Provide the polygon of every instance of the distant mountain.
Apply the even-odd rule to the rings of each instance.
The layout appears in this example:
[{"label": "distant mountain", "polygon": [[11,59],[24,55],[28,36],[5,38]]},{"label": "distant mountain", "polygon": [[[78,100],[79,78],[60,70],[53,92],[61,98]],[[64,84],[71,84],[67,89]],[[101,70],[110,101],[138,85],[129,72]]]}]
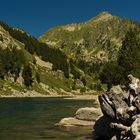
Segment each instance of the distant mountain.
[{"label": "distant mountain", "polygon": [[109,12],[104,12],[86,22],[81,23],[77,24],[70,24],[56,27],[48,31],[43,35],[39,38],[40,41],[45,43],[52,47],[59,48],[70,58],[74,59],[75,60],[83,60],[87,62],[93,62],[97,60],[106,61],[115,59],[118,51],[122,44],[122,40],[124,39],[126,33],[131,27],[135,27],[136,25],[134,22],[128,19],[122,19],[116,16],[112,16]]},{"label": "distant mountain", "polygon": [[68,95],[72,93],[84,94],[89,93],[91,94],[98,90],[102,90],[106,89],[106,85],[102,84],[99,78],[99,74],[108,62],[116,61],[118,57],[118,52],[122,47],[122,43],[126,35],[130,28],[140,29],[137,23],[128,19],[122,19],[118,17],[114,16],[107,12],[104,12],[86,22],[55,27],[47,32],[38,39],[37,39],[21,29],[9,27],[6,23],[0,21],[0,91],[1,89],[0,95],[5,96],[5,95],[20,96],[36,96],[42,94],[53,95],[64,94]]}]

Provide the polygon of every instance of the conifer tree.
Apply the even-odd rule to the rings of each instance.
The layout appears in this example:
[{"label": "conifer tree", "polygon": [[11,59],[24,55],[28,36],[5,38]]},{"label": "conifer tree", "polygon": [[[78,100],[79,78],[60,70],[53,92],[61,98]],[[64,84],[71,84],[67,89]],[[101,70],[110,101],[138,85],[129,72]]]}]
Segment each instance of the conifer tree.
[{"label": "conifer tree", "polygon": [[32,85],[33,81],[32,76],[32,72],[30,64],[25,64],[27,65],[24,65],[23,73],[24,83],[27,87],[30,87]]}]

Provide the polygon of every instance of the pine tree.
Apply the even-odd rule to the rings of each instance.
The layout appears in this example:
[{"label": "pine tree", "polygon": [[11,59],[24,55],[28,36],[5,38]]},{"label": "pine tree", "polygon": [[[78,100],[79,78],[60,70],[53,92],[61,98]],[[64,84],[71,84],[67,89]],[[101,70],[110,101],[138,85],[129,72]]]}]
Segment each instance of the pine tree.
[{"label": "pine tree", "polygon": [[99,77],[102,83],[106,83],[107,85],[108,90],[111,90],[109,89],[113,86],[111,85],[116,85],[120,83],[121,79],[122,75],[123,76],[121,72],[122,72],[121,67],[119,67],[117,62],[113,61],[115,62],[109,62],[105,64],[102,70],[99,75]]},{"label": "pine tree", "polygon": [[23,73],[24,83],[27,87],[30,87],[32,85],[33,81],[32,76],[32,72],[30,64],[26,64],[28,65],[24,65]]},{"label": "pine tree", "polygon": [[126,35],[122,45],[122,47],[119,54],[118,62],[120,66],[124,69],[124,72],[123,73],[125,77],[129,74],[131,73],[132,74],[139,77],[140,75],[140,45],[139,32],[135,29],[130,29]]}]

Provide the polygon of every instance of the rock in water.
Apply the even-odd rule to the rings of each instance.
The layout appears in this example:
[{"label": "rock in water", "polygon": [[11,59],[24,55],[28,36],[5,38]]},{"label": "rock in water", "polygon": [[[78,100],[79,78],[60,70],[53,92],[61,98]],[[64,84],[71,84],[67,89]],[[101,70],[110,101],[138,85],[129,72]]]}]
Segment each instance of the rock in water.
[{"label": "rock in water", "polygon": [[63,118],[60,122],[55,125],[61,128],[74,127],[81,127],[88,128],[92,129],[95,123],[95,121],[101,114],[100,108],[96,109],[98,108],[94,108],[86,107],[85,108],[81,108],[77,110],[74,117]]},{"label": "rock in water", "polygon": [[100,106],[102,111],[104,115],[103,117],[104,119],[99,118],[96,122],[94,127],[95,131],[95,136],[99,137],[98,138],[98,139],[102,139],[104,137],[109,140],[114,140],[112,139],[119,140],[140,140],[140,101],[138,89],[140,89],[140,84],[139,82],[140,80],[136,78],[131,75],[128,76],[130,81],[129,86],[129,97],[126,98],[125,96],[125,99],[122,92],[119,88],[119,91],[113,89],[108,92],[105,93],[100,96],[99,97]]},{"label": "rock in water", "polygon": [[97,140],[102,138],[106,140],[110,140],[115,134],[113,130],[110,126],[110,125],[112,121],[109,117],[105,116],[100,116],[97,120],[94,126],[94,139],[98,139]]},{"label": "rock in water", "polygon": [[128,106],[126,102],[122,100],[121,96],[112,92],[108,92],[110,93],[105,93],[101,96],[99,96],[99,100],[101,109],[104,115],[106,115],[112,119],[122,120],[123,121],[127,121],[127,120],[129,117],[129,115],[127,111],[129,107]]},{"label": "rock in water", "polygon": [[108,95],[107,97],[104,93],[102,96],[99,96],[99,100],[101,109],[104,115],[109,117],[113,119],[115,119],[115,113],[113,109],[110,104],[110,102],[108,98]]},{"label": "rock in water", "polygon": [[89,121],[95,121],[101,114],[101,113],[100,109],[99,109],[92,107],[84,107],[86,108],[81,108],[76,111],[75,116],[76,119],[84,120]]},{"label": "rock in water", "polygon": [[80,120],[73,117],[68,117],[70,118],[66,118],[62,119],[58,124],[55,125],[61,128],[70,127],[84,127],[93,128],[93,125],[96,123],[94,121],[90,121]]}]

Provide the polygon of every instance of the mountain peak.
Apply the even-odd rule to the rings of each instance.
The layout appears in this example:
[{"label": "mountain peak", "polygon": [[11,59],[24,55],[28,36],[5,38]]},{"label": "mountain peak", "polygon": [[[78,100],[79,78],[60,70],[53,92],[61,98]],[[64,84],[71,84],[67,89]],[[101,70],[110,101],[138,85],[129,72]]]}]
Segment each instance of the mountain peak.
[{"label": "mountain peak", "polygon": [[106,11],[102,12],[98,15],[101,16],[106,16],[104,15],[112,16],[112,14]]},{"label": "mountain peak", "polygon": [[113,17],[112,14],[111,14],[108,12],[105,11],[101,13],[95,17],[90,20],[90,21],[95,22],[102,21],[106,21],[112,18]]}]

